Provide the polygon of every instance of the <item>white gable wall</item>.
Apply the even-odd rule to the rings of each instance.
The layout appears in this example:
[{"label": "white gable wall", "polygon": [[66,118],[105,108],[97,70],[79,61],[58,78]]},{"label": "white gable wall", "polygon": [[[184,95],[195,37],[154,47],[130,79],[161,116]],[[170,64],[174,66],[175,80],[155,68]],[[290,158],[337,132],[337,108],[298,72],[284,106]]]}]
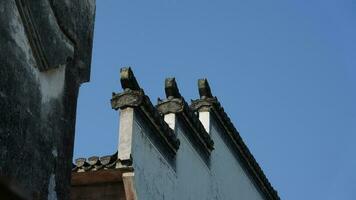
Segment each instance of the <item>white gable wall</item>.
[{"label": "white gable wall", "polygon": [[210,130],[211,137],[214,142],[214,149],[211,155],[211,170],[214,178],[213,179],[214,186],[216,193],[217,199],[228,199],[251,200],[262,200],[264,199],[261,194],[257,189],[254,184],[232,152],[229,148],[225,143],[219,132],[220,130],[216,123],[212,122],[211,131]]},{"label": "white gable wall", "polygon": [[211,153],[210,167],[205,163],[184,133],[185,130],[179,121],[175,123],[175,131],[180,141],[180,146],[176,155],[176,165],[172,166],[163,155],[166,152],[160,152],[159,148],[155,147],[155,142],[148,137],[150,130],[146,130],[145,121],[140,119],[135,113],[132,131],[132,150],[133,166],[135,175],[134,179],[138,200],[232,200],[263,200],[263,197],[232,152],[221,137],[219,131],[221,131],[215,122],[209,122],[211,129],[210,133],[213,140],[215,149]]},{"label": "white gable wall", "polygon": [[185,199],[189,200],[202,199],[210,199],[211,193],[210,183],[211,179],[211,174],[209,169],[198,153],[185,135],[182,128],[181,123],[178,122],[177,135],[180,141],[180,147],[177,154],[177,168],[178,188],[177,195],[176,199]]},{"label": "white gable wall", "polygon": [[134,120],[132,153],[134,173],[135,173],[134,182],[137,194],[139,200],[164,200],[176,199],[177,176],[174,170],[162,155],[147,135],[149,130],[145,130],[138,120]]}]

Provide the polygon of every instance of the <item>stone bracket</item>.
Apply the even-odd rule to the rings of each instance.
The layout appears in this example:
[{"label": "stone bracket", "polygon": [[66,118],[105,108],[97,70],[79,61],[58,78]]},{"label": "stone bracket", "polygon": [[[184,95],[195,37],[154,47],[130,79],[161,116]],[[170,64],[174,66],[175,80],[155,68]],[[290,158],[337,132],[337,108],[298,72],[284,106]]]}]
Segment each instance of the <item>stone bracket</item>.
[{"label": "stone bracket", "polygon": [[132,90],[128,90],[118,94],[113,93],[113,98],[112,96],[111,102],[112,108],[116,110],[121,109],[123,109],[127,107],[137,107],[141,105],[143,101],[144,95],[143,91],[141,90],[136,91]]}]

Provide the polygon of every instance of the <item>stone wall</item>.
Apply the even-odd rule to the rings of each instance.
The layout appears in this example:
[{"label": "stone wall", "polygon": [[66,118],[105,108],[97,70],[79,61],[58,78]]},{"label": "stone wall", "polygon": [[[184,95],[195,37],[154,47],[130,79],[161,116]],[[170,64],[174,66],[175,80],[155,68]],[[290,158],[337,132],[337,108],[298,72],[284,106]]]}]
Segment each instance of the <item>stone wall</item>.
[{"label": "stone wall", "polygon": [[0,176],[16,182],[29,199],[69,199],[70,179],[71,172],[76,110],[77,97],[80,84],[89,80],[94,23],[95,7],[95,0],[69,1],[40,0],[36,1],[13,0],[0,1],[0,113]]}]

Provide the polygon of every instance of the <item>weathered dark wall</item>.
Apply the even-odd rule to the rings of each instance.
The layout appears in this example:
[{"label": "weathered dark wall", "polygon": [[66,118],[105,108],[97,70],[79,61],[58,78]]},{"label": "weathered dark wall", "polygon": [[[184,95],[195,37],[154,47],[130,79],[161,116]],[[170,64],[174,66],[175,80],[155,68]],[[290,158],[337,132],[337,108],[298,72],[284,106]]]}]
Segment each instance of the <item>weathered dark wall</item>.
[{"label": "weathered dark wall", "polygon": [[0,1],[0,175],[14,180],[31,195],[28,199],[69,199],[70,179],[71,172],[77,97],[79,87],[81,83],[89,80],[94,21],[95,9],[95,0],[80,0],[71,1],[39,0],[35,1],[19,0]]}]

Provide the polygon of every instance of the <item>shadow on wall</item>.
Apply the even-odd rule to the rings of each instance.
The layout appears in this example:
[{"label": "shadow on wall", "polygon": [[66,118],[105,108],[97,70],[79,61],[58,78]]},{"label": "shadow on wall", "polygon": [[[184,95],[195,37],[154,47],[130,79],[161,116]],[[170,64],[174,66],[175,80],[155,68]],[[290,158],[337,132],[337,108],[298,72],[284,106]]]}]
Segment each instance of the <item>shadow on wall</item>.
[{"label": "shadow on wall", "polygon": [[0,177],[0,199],[13,200],[27,200],[28,198],[27,192],[22,188],[20,188],[18,184],[13,181],[3,177]]}]

